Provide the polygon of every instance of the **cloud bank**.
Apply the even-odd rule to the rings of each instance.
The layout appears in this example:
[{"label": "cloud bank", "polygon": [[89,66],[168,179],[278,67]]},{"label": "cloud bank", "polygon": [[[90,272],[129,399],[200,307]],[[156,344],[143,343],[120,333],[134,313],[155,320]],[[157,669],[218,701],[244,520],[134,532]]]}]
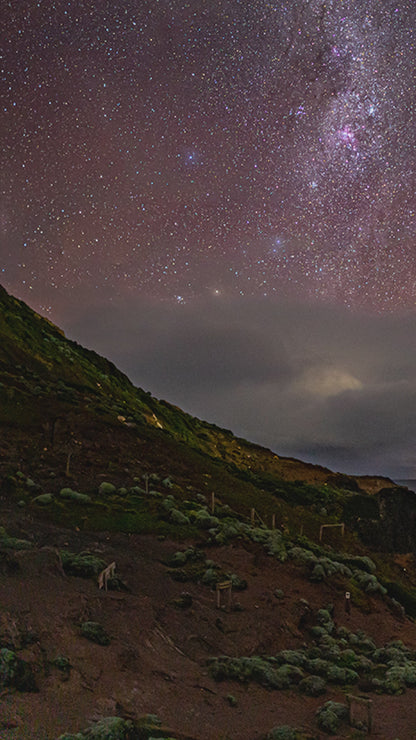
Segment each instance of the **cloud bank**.
[{"label": "cloud bank", "polygon": [[271,448],[279,454],[293,456],[351,474],[385,474],[395,478],[416,478],[416,419],[415,415],[416,371],[415,314],[372,316],[323,305],[303,305],[272,301],[226,300],[221,298],[175,306],[140,300],[113,302],[95,306],[64,324],[67,335],[111,359],[137,385],[199,417],[230,429],[236,434]]}]

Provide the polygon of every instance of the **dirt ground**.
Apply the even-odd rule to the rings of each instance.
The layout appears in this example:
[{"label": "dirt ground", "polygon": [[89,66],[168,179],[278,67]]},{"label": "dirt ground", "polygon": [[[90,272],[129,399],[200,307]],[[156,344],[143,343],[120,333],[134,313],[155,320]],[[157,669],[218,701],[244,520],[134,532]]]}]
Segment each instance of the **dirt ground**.
[{"label": "dirt ground", "polygon": [[[413,622],[394,614],[380,598],[372,598],[368,615],[352,608],[350,616],[344,612],[344,594],[337,585],[309,583],[299,566],[278,562],[253,545],[206,548],[207,557],[248,581],[248,589],[234,593],[231,608],[217,608],[215,591],[199,583],[173,581],[165,563],[170,554],[182,548],[176,543],[148,536],[100,534],[63,530],[39,521],[34,550],[13,553],[14,562],[0,572],[0,637],[18,644],[24,635],[32,635],[30,643],[18,651],[20,657],[34,664],[39,693],[21,693],[5,689],[0,697],[0,740],[55,740],[61,733],[80,731],[95,719],[116,714],[133,718],[149,713],[158,715],[165,726],[197,740],[258,740],[274,727],[285,723],[320,737],[314,713],[328,699],[346,702],[344,694],[330,687],[324,697],[310,698],[293,691],[269,691],[255,684],[243,685],[233,682],[215,682],[209,675],[207,660],[213,656],[272,655],[284,648],[297,648],[311,642],[304,617],[306,599],[312,613],[332,602],[336,626],[345,625],[350,631],[364,630],[379,645],[398,639],[416,650],[416,629]],[[372,736],[388,740],[416,738],[416,691],[408,690],[403,696],[372,695],[374,724]],[[95,580],[63,575],[54,548],[76,551],[91,549],[107,563],[115,561],[118,574],[130,591],[100,591]],[[90,620],[100,622],[112,639],[108,646],[96,645],[80,635],[79,623]],[[68,676],[50,663],[58,656],[69,658],[72,667]],[[185,592],[192,596],[192,606],[181,610],[173,602]],[[355,737],[347,727],[341,737]],[[24,513],[19,534],[25,535]],[[283,598],[276,598],[275,589],[283,590]],[[230,694],[236,701],[231,707]]]}]

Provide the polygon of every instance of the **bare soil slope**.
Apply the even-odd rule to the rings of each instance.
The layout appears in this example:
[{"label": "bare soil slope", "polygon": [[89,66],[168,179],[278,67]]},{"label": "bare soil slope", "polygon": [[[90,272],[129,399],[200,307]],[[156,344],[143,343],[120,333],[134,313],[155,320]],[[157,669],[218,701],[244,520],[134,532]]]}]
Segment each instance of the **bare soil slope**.
[{"label": "bare soil slope", "polygon": [[[60,529],[38,521],[32,550],[3,554],[0,579],[1,641],[19,647],[19,655],[33,666],[39,692],[28,694],[5,689],[1,697],[0,737],[4,740],[53,740],[63,733],[80,731],[96,718],[117,714],[135,719],[148,713],[157,714],[176,736],[210,740],[221,738],[244,740],[260,738],[277,725],[288,724],[318,737],[315,712],[327,699],[346,701],[342,690],[329,688],[324,697],[311,698],[294,691],[269,691],[258,685],[213,681],[206,663],[211,656],[273,655],[283,648],[298,648],[313,643],[309,630],[317,610],[332,602],[336,626],[345,625],[353,632],[363,628],[380,646],[392,640],[401,640],[416,650],[416,629],[413,622],[393,612],[378,596],[367,601],[365,614],[353,607],[349,616],[344,610],[344,593],[337,584],[314,584],[305,579],[302,569],[293,564],[279,563],[253,544],[209,548],[208,557],[248,581],[248,589],[234,594],[231,607],[217,609],[215,591],[201,583],[181,583],[172,579],[166,563],[179,544],[149,536],[93,534]],[[407,740],[415,736],[416,716],[414,689],[401,696],[373,695],[374,737]],[[100,591],[96,580],[64,575],[54,548],[93,551],[107,563],[116,561],[117,572],[129,591]],[[85,621],[99,622],[111,638],[108,645],[94,644],[81,635],[80,626]],[[33,529],[33,522],[10,512],[7,519],[21,536]],[[72,668],[64,671],[53,664],[59,656],[67,658]],[[357,737],[349,727],[339,737]],[[185,591],[189,607],[178,606]]]}]

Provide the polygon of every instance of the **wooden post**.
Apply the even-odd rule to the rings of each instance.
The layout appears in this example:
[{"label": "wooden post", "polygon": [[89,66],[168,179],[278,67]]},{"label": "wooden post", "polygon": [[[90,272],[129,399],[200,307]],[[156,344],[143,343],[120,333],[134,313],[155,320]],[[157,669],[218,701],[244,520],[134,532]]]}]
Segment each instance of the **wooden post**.
[{"label": "wooden post", "polygon": [[258,522],[265,527],[266,527],[265,523],[258,513],[256,511],[253,507],[251,510],[251,525],[254,526],[256,518]]},{"label": "wooden post", "polygon": [[324,529],[331,528],[341,528],[341,533],[343,537],[345,534],[345,526],[344,522],[339,524],[325,524],[320,526],[319,541],[322,541],[323,533]]},{"label": "wooden post", "polygon": [[213,491],[211,494],[211,513],[214,514],[215,510],[215,494]]},{"label": "wooden post", "polygon": [[115,570],[116,566],[116,562],[111,562],[98,576],[98,585],[101,590],[104,586],[105,591],[107,591],[107,585],[109,579],[114,577]]},{"label": "wooden post", "polygon": [[272,514],[272,529],[275,529],[276,527],[276,515],[274,514]]},{"label": "wooden post", "polygon": [[222,582],[216,584],[216,602],[217,608],[221,608],[221,591],[228,591],[228,607],[232,606],[231,605],[232,595],[232,584],[231,580]]},{"label": "wooden post", "polygon": [[372,700],[364,697],[360,697],[352,695],[346,695],[349,711],[349,723],[351,727],[359,727],[362,721],[359,715],[363,713],[359,711],[362,707],[366,714],[367,733],[371,735],[372,729],[372,723],[373,719],[372,714]]}]

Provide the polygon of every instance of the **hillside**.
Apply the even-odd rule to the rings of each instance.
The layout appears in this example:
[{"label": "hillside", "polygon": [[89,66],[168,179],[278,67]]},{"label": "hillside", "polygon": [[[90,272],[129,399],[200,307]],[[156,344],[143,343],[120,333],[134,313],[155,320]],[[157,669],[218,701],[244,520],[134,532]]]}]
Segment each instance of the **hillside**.
[{"label": "hillside", "polygon": [[[0,735],[2,739],[68,740],[166,737],[243,740],[271,738],[363,737],[362,731],[351,726],[347,710],[347,694],[372,699],[373,733],[378,738],[411,738],[416,721],[413,688],[416,684],[416,509],[412,492],[381,477],[352,477],[278,455],[195,418],[137,388],[109,361],[69,340],[56,327],[0,288]],[[366,702],[353,704],[353,724],[366,728],[368,708]],[[113,562],[107,590],[98,588],[97,575]]]}]

